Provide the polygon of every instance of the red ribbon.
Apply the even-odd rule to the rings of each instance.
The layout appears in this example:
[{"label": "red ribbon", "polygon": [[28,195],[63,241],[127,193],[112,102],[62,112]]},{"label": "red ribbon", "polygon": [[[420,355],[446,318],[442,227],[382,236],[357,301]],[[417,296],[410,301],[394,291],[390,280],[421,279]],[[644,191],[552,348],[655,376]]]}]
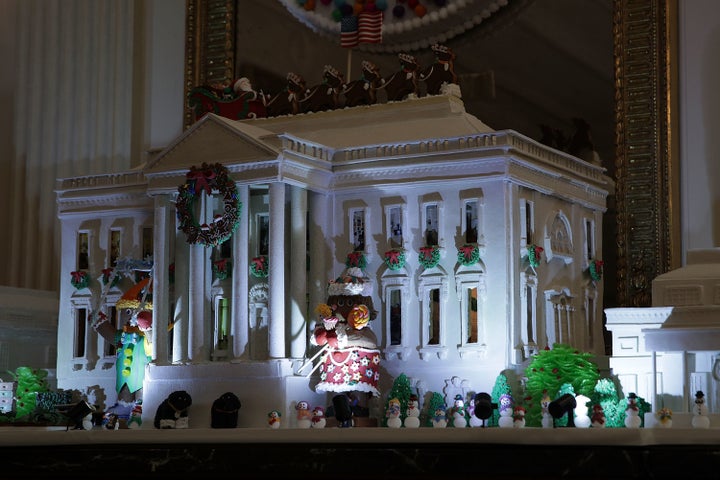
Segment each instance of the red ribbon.
[{"label": "red ribbon", "polygon": [[352,252],[347,255],[349,265],[353,267],[355,267],[359,266],[362,253],[360,252]]},{"label": "red ribbon", "polygon": [[399,257],[401,252],[396,250],[391,250],[385,253],[385,257],[391,262],[389,263],[398,263],[399,261]]},{"label": "red ribbon", "polygon": [[428,246],[424,247],[420,247],[420,252],[423,254],[425,259],[431,259],[435,248],[434,246]]},{"label": "red ribbon", "polygon": [[211,195],[212,191],[209,181],[211,181],[216,177],[216,173],[210,168],[203,169],[194,169],[187,173],[187,180],[195,180],[195,190],[194,188],[196,194],[203,190],[205,191],[207,195]]},{"label": "red ribbon", "polygon": [[460,246],[460,250],[463,254],[466,259],[470,259],[472,257],[472,253],[475,247],[471,245],[465,245],[461,247]]},{"label": "red ribbon", "polygon": [[215,262],[216,267],[219,272],[225,272],[227,264],[227,259],[222,259],[220,260]]},{"label": "red ribbon", "polygon": [[77,283],[81,282],[84,278],[86,274],[84,271],[73,271],[72,273],[71,271],[72,280]]},{"label": "red ribbon", "polygon": [[264,256],[260,256],[260,257],[253,258],[253,260],[256,270],[261,271],[259,270],[264,270],[265,266],[265,262],[266,260]]}]

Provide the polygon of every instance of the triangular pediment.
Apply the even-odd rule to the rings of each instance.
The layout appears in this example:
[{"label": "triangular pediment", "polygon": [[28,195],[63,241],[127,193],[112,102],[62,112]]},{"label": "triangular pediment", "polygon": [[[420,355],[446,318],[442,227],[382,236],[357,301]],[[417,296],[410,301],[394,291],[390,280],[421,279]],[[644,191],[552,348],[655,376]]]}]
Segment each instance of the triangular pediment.
[{"label": "triangular pediment", "polygon": [[277,159],[280,151],[280,142],[275,134],[246,124],[244,125],[212,114],[208,114],[192,126],[152,159],[142,171],[151,178],[154,174],[160,174],[186,170],[193,165],[199,165],[203,163],[220,163],[224,165],[265,162]]}]

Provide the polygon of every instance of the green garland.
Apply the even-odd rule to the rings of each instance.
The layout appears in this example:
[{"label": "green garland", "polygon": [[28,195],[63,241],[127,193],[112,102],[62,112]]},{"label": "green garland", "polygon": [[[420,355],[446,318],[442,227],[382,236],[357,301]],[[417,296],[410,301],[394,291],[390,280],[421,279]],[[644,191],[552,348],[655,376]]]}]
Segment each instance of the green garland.
[{"label": "green garland", "polygon": [[[186,176],[187,181],[178,188],[178,198],[176,202],[176,209],[180,229],[186,234],[188,244],[202,244],[206,246],[217,246],[229,238],[238,226],[241,208],[235,184],[229,177],[229,172],[224,166],[218,163],[211,165],[204,162],[200,168],[192,166]],[[193,206],[204,190],[207,196],[218,190],[222,196],[224,204],[223,213],[208,223],[200,225],[195,218],[193,212]]]},{"label": "green garland", "polygon": [[533,244],[527,246],[528,255],[528,259],[530,266],[534,268],[540,266],[541,256],[544,250],[543,248]]},{"label": "green garland", "polygon": [[458,248],[458,252],[457,257],[458,263],[464,266],[470,266],[475,264],[479,262],[480,258],[480,252],[479,247],[475,244],[466,244]]},{"label": "green garland", "polygon": [[440,251],[439,246],[435,245],[431,246],[420,247],[419,257],[419,261],[422,266],[427,269],[435,267],[439,263],[440,257]]},{"label": "green garland", "polygon": [[405,266],[406,262],[406,257],[404,249],[392,249],[384,253],[384,262],[388,269],[395,271],[399,270]]}]

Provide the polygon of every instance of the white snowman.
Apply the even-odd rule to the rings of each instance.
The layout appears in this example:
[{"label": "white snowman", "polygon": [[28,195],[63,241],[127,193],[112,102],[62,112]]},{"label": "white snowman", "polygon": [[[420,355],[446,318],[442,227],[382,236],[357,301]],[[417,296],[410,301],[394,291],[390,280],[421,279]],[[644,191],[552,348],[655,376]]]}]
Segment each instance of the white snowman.
[{"label": "white snowman", "polygon": [[440,405],[436,409],[432,418],[432,422],[433,428],[447,428],[447,422],[446,405]]},{"label": "white snowman", "polygon": [[590,400],[590,398],[584,395],[580,394],[575,396],[576,402],[576,406],[574,410],[575,417],[574,422],[576,428],[589,428],[591,424],[591,420],[588,414],[588,408],[587,404]]},{"label": "white snowman", "polygon": [[500,396],[499,403],[499,412],[500,416],[498,422],[498,426],[501,428],[513,428],[513,401],[512,397],[508,394],[504,394]]},{"label": "white snowman", "polygon": [[524,407],[520,406],[516,406],[513,411],[513,428],[524,428],[526,423],[525,419],[525,415],[526,411]]},{"label": "white snowman", "polygon": [[403,424],[406,428],[419,428],[420,424],[419,415],[420,417],[420,409],[417,395],[412,394],[409,398],[406,413],[406,417]]},{"label": "white snowman", "polygon": [[386,412],[387,426],[390,428],[398,428],[402,427],[402,420],[400,417],[400,401],[396,398],[391,398],[388,403],[388,408]]},{"label": "white snowman", "polygon": [[551,400],[547,393],[546,389],[543,393],[543,396],[541,400],[541,411],[542,415],[541,424],[542,428],[554,428],[554,420],[552,416],[549,411],[549,407]]},{"label": "white snowman", "polygon": [[630,393],[628,396],[628,403],[625,411],[626,415],[625,420],[625,424],[626,428],[640,428],[642,420],[639,415],[639,408],[637,404],[637,397],[635,393]]},{"label": "white snowman", "polygon": [[704,400],[704,393],[701,391],[697,391],[695,397],[696,395],[695,403],[693,407],[693,416],[691,422],[692,427],[700,429],[706,429],[710,427],[710,419],[708,415],[708,410]]},{"label": "white snowman", "polygon": [[465,415],[466,411],[464,401],[461,394],[455,396],[453,408],[452,407],[453,427],[456,428],[463,428],[467,427],[467,420]]},{"label": "white snowman", "polygon": [[325,428],[326,424],[326,420],[324,412],[324,408],[320,406],[317,406],[312,410],[311,428],[319,428],[317,429]]},{"label": "white snowman", "polygon": [[309,405],[307,401],[300,401],[296,404],[295,408],[297,412],[296,416],[297,422],[297,427],[303,429],[311,428],[312,422],[312,414],[309,409]]}]

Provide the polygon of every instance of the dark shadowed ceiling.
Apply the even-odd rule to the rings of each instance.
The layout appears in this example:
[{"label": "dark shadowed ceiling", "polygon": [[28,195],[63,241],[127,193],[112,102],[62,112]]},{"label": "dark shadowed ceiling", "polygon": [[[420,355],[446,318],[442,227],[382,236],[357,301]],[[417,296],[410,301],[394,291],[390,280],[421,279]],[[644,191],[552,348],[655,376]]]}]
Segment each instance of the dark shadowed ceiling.
[{"label": "dark shadowed ceiling", "polygon": [[[590,125],[593,141],[605,167],[612,171],[614,148],[614,113],[612,0],[478,0],[461,2],[469,12],[473,6],[484,9],[487,2],[503,5],[478,24],[471,24],[472,13],[445,43],[456,53],[455,70],[459,77],[466,109],[494,129],[513,129],[538,140],[542,137],[541,123],[570,136],[574,130],[572,118],[582,118]],[[256,88],[272,93],[282,88],[285,75],[291,71],[301,74],[310,86],[320,83],[324,64],[331,64],[345,73],[350,66],[350,80],[359,78],[360,62],[365,59],[375,62],[385,77],[399,70],[398,48],[416,56],[422,67],[434,62],[433,52],[417,38],[384,36],[382,46],[370,45],[348,51],[338,46],[338,39],[298,18],[283,2],[288,0],[244,2],[237,21],[236,72],[251,79]],[[448,20],[442,28],[459,21],[457,17]],[[440,26],[427,37],[439,34]]]}]

